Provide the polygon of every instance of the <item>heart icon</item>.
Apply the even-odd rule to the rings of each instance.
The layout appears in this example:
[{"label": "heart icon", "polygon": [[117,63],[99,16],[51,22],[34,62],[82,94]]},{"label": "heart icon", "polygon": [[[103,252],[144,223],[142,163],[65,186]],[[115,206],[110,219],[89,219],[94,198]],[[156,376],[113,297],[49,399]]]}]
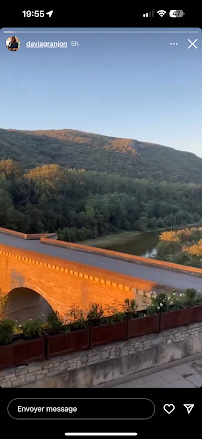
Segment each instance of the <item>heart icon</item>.
[{"label": "heart icon", "polygon": [[175,406],[172,404],[165,404],[163,407],[163,409],[167,412],[165,413],[170,414],[175,410]]}]

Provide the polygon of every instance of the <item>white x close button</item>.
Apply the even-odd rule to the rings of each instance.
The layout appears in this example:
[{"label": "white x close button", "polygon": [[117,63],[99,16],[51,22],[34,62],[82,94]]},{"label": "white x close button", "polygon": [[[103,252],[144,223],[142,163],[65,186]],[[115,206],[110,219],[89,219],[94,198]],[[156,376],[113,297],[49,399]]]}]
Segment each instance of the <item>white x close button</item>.
[{"label": "white x close button", "polygon": [[191,43],[189,47],[188,48],[188,49],[192,46],[196,48],[197,50],[197,45],[196,47],[194,43],[198,40],[196,39],[193,43],[192,41],[188,39],[189,42]]}]

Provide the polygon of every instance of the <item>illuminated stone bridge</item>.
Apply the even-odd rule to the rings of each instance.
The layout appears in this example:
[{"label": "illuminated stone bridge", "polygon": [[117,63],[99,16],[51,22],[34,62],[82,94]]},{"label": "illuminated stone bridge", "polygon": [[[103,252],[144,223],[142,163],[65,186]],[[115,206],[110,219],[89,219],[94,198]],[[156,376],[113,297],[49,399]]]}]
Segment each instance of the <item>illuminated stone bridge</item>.
[{"label": "illuminated stone bridge", "polygon": [[3,294],[8,294],[20,288],[27,288],[37,293],[45,299],[53,309],[64,314],[71,305],[75,304],[86,310],[91,303],[98,303],[103,306],[123,302],[125,298],[135,298],[141,307],[144,296],[151,297],[151,291],[163,286],[182,290],[190,287],[200,290],[202,282],[202,270],[154,260],[119,253],[65,242],[57,241],[53,235],[27,235],[0,228],[0,288]]}]

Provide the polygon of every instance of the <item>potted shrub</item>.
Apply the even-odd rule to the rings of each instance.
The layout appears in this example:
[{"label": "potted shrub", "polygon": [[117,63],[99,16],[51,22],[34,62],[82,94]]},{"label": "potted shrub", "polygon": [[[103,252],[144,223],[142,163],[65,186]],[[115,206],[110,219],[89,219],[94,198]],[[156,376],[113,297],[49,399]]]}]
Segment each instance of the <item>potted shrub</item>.
[{"label": "potted shrub", "polygon": [[87,315],[87,319],[90,326],[89,348],[105,344],[114,343],[112,342],[122,341],[126,340],[126,331],[127,327],[126,322],[126,316],[124,312],[118,309],[114,306],[108,308],[108,316],[104,316],[104,309],[98,304],[95,303],[91,305]]},{"label": "potted shrub", "polygon": [[190,288],[185,291],[185,292],[183,300],[184,300],[185,305],[189,307],[189,324],[200,322],[202,321],[202,295],[200,291],[197,292],[195,289],[190,289]]},{"label": "potted shrub", "polygon": [[0,367],[10,365],[12,365],[13,360],[9,354],[9,347],[12,342],[14,335],[14,327],[15,325],[13,321],[5,319],[5,320],[0,321]]},{"label": "potted shrub", "polygon": [[45,333],[46,341],[46,358],[48,359],[53,356],[61,355],[83,350],[88,349],[89,341],[89,334],[87,325],[85,320],[84,313],[80,308],[75,305],[73,305],[70,309],[66,317],[66,321],[63,321],[57,312],[50,313],[47,319],[48,325]]},{"label": "potted shrub", "polygon": [[128,318],[128,332],[127,330],[128,339],[153,333],[159,333],[159,313],[157,313],[153,310],[148,308],[143,311],[138,311],[137,308],[138,308],[135,300],[125,299],[125,311]]},{"label": "potted shrub", "polygon": [[160,332],[166,330],[182,326],[187,326],[189,323],[189,314],[188,309],[184,303],[182,299],[182,294],[178,295],[173,291],[170,297],[163,293],[157,294],[156,298],[152,298],[152,305],[156,310],[156,312],[160,312]]},{"label": "potted shrub", "polygon": [[44,344],[43,327],[43,323],[39,320],[26,322],[24,325],[16,327],[14,322],[10,320],[2,320],[0,323],[0,367],[11,366],[16,366],[35,361],[44,359]]},{"label": "potted shrub", "polygon": [[99,326],[102,324],[104,317],[104,310],[102,306],[96,303],[92,303],[89,308],[89,310],[87,314],[87,320],[89,325],[94,326],[94,327]]}]

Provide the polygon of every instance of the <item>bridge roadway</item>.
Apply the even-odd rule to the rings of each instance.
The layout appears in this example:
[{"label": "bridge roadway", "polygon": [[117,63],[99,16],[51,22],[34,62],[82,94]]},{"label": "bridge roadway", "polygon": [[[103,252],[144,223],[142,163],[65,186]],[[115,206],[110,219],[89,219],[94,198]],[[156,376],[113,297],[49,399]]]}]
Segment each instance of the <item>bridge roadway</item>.
[{"label": "bridge roadway", "polygon": [[190,287],[198,290],[202,290],[202,278],[196,277],[192,275],[176,272],[162,268],[138,264],[134,262],[130,262],[92,253],[53,246],[48,244],[40,243],[40,241],[29,240],[25,240],[21,238],[0,233],[0,244],[9,245],[21,249],[28,250],[55,257],[92,266],[127,275],[141,278],[142,279],[151,281],[174,288],[185,289]]}]

